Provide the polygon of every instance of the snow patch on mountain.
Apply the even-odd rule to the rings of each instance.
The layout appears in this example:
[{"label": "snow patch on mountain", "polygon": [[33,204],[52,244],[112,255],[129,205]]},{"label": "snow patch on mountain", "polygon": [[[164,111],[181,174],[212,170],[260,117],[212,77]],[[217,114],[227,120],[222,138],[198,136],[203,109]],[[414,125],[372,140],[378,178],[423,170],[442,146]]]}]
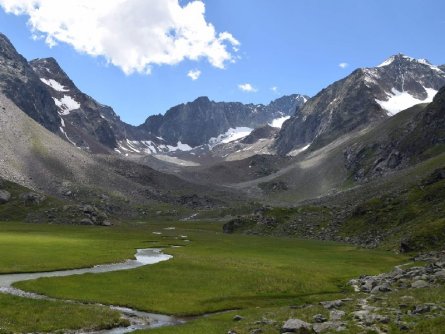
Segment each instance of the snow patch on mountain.
[{"label": "snow patch on mountain", "polygon": [[70,96],[66,95],[64,95],[60,100],[56,98],[52,97],[55,103],[60,110],[59,109],[59,114],[64,116],[69,114],[72,111],[80,108],[80,104],[76,101]]},{"label": "snow patch on mountain", "polygon": [[43,82],[43,83],[47,85],[53,89],[60,92],[66,92],[70,90],[68,89],[66,89],[65,86],[61,85],[60,83],[53,79],[49,79],[49,80],[42,78],[39,79]]},{"label": "snow patch on mountain", "polygon": [[270,126],[276,128],[282,128],[283,123],[291,117],[289,116],[284,116],[277,118],[271,121],[273,122],[269,123]]},{"label": "snow patch on mountain", "polygon": [[306,146],[296,149],[288,153],[288,156],[296,156],[301,153],[305,151],[309,148],[311,144],[307,144]]},{"label": "snow patch on mountain", "polygon": [[409,108],[417,104],[422,103],[428,103],[432,102],[433,98],[437,93],[437,91],[431,88],[425,88],[428,95],[427,99],[421,100],[416,98],[407,92],[401,92],[393,88],[391,94],[388,94],[388,101],[376,100],[376,102],[385,110],[386,110],[389,116],[393,116],[401,111]]},{"label": "snow patch on mountain", "polygon": [[232,128],[228,129],[225,133],[221,134],[217,137],[214,137],[210,138],[209,142],[209,146],[212,147],[222,143],[229,143],[243,138],[249,135],[254,129],[247,127],[235,127],[237,128]]},{"label": "snow patch on mountain", "polygon": [[185,144],[180,141],[177,142],[176,146],[167,145],[167,147],[170,152],[181,151],[191,151],[193,148],[187,144]]}]

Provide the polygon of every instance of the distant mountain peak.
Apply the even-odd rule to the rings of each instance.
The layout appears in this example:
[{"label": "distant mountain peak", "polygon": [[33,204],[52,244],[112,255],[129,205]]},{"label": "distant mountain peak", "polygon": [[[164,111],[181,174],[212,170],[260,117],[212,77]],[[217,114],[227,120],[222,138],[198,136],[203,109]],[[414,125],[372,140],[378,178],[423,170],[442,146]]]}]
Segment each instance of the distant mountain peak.
[{"label": "distant mountain peak", "polygon": [[396,66],[414,64],[419,64],[428,66],[434,70],[442,71],[440,68],[432,64],[429,60],[422,58],[418,59],[407,56],[403,54],[399,53],[390,57],[376,67],[380,68],[392,65],[398,65]]}]

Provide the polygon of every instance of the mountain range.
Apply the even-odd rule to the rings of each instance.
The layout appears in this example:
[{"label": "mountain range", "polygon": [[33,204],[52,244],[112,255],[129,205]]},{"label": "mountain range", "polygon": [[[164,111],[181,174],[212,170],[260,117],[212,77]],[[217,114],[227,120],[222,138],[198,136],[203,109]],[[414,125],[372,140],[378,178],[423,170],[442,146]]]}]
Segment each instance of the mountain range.
[{"label": "mountain range", "polygon": [[[400,54],[392,56],[376,67],[357,69],[347,76],[323,89],[313,97],[296,94],[281,97],[267,104],[244,104],[236,102],[216,102],[204,97],[172,107],[163,115],[149,116],[144,123],[136,126],[123,122],[110,106],[104,105],[80,90],[53,58],[27,60],[18,53],[6,36],[0,34],[0,178],[22,189],[54,199],[50,207],[39,208],[28,217],[59,222],[71,221],[63,206],[90,205],[115,220],[162,214],[184,219],[192,215],[221,216],[221,211],[232,217],[236,211],[259,219],[240,229],[252,232],[289,234],[303,232],[290,229],[289,221],[266,229],[264,216],[254,214],[259,207],[329,207],[335,217],[330,228],[314,237],[338,240],[342,224],[347,224],[358,208],[374,198],[390,194],[395,198],[435,175],[440,178],[444,162],[445,66],[436,66],[423,59],[416,59]],[[369,229],[355,239],[363,241],[363,235],[369,238]],[[84,220],[84,210],[78,215],[76,222]],[[19,198],[12,196],[13,203],[20,203]]]}]

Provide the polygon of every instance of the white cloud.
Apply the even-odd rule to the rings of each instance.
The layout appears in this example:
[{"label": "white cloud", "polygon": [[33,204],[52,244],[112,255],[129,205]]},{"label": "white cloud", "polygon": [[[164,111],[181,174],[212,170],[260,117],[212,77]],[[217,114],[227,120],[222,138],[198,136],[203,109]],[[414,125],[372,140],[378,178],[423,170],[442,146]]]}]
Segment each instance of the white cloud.
[{"label": "white cloud", "polygon": [[245,84],[240,84],[239,83],[238,88],[241,90],[245,92],[257,92],[257,89],[253,87],[250,83],[243,83]]},{"label": "white cloud", "polygon": [[344,62],[343,62],[338,65],[338,66],[343,69],[347,68],[349,65],[348,63]]},{"label": "white cloud", "polygon": [[195,70],[190,70],[187,74],[187,76],[191,78],[193,81],[197,80],[200,76],[201,75],[201,71],[197,69]]},{"label": "white cloud", "polygon": [[278,91],[278,87],[277,86],[273,86],[270,88],[272,92],[277,93]]},{"label": "white cloud", "polygon": [[149,73],[153,65],[170,65],[177,64],[186,59],[192,60],[207,59],[212,66],[224,69],[226,62],[233,62],[238,58],[235,54],[241,44],[228,32],[217,33],[214,26],[205,20],[205,5],[202,1],[194,0],[183,6],[176,0],[9,0],[0,0],[0,5],[8,13],[30,16],[28,22],[35,38],[43,38],[50,47],[60,42],[66,43],[74,47],[77,51],[93,56],[103,56],[112,64],[119,67],[128,75],[134,72]]}]

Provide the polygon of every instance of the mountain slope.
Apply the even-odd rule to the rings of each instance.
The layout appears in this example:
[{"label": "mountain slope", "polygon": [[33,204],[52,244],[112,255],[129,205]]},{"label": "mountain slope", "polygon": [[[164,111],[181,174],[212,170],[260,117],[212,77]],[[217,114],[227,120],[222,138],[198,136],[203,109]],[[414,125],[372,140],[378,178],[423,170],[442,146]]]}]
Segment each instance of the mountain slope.
[{"label": "mountain slope", "polygon": [[387,131],[374,130],[375,135],[366,140],[355,143],[348,148],[345,153],[348,168],[355,179],[361,181],[381,176],[391,171],[415,164],[432,156],[443,151],[445,143],[445,88],[444,86],[435,97],[432,103],[428,105],[418,105],[406,111],[398,117],[399,121],[393,125],[388,124],[389,127]]},{"label": "mountain slope", "polygon": [[0,33],[0,89],[3,93],[32,118],[52,132],[57,132],[61,124],[55,104],[47,90],[45,85],[41,82],[28,63],[15,49],[7,37]]},{"label": "mountain slope", "polygon": [[279,154],[286,154],[293,150],[311,144],[315,147],[321,147],[342,135],[385,119],[415,104],[423,102],[431,102],[434,95],[445,83],[445,72],[424,60],[417,60],[400,54],[390,58],[377,67],[358,69],[349,76],[330,85],[308,101],[297,114],[285,123],[277,138],[276,147]]},{"label": "mountain slope", "polygon": [[80,91],[68,76],[61,68],[54,58],[34,59],[29,63],[35,72],[46,87],[58,108],[59,117],[63,120],[60,129],[66,139],[76,146],[94,153],[105,153],[118,147],[118,141],[126,140],[127,138],[131,140],[140,139],[152,139],[150,136],[134,127],[121,121],[112,108],[101,104],[86,94]]}]

